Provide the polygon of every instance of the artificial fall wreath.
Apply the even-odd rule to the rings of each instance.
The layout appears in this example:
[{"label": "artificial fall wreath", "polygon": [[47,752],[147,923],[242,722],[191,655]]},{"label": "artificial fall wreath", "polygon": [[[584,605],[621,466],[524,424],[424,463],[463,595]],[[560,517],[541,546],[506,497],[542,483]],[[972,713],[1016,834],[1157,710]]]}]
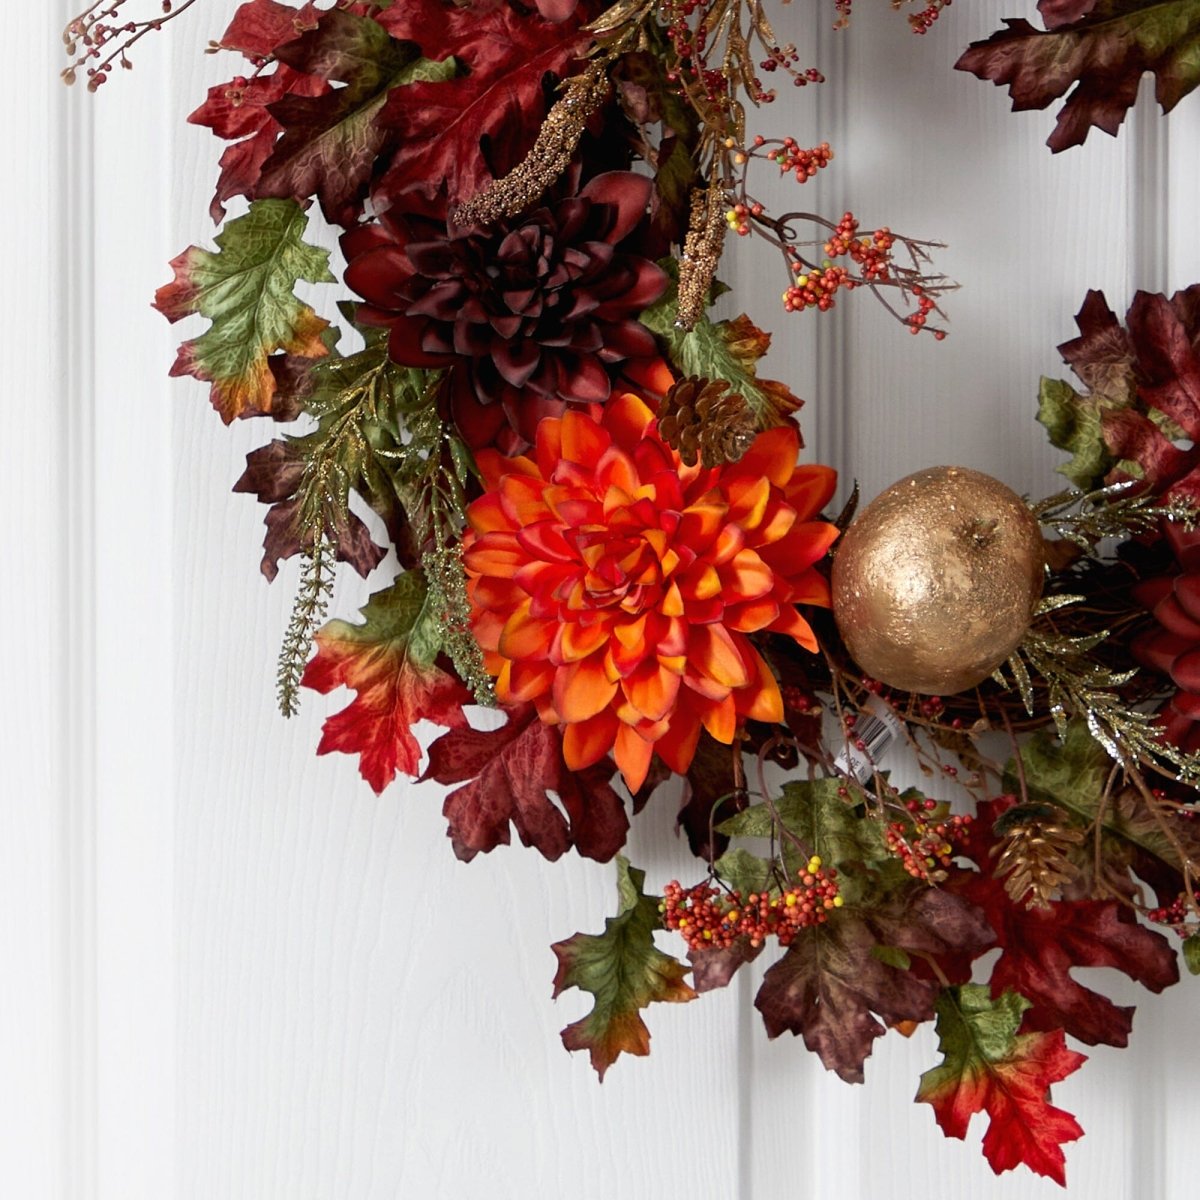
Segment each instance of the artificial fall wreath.
[{"label": "artificial fall wreath", "polygon": [[[642,1009],[721,987],[760,953],[773,957],[755,1001],[771,1037],[791,1031],[844,1080],[859,1081],[876,1037],[936,1019],[943,1060],[923,1074],[917,1094],[951,1137],[986,1110],[985,1156],[997,1173],[1017,1164],[1064,1182],[1063,1146],[1083,1132],[1048,1092],[1085,1060],[1067,1041],[1125,1046],[1133,1013],[1071,977],[1074,966],[1113,966],[1156,992],[1180,979],[1172,931],[1191,970],[1200,970],[1197,804],[1200,763],[1200,449],[1200,283],[1170,298],[1139,292],[1123,322],[1090,292],[1061,352],[1082,385],[1043,379],[1040,414],[1072,487],[1034,504],[974,470],[934,467],[894,484],[862,511],[829,512],[835,473],[799,462],[798,397],[757,370],[770,338],[747,319],[710,317],[726,235],[762,236],[780,251],[786,311],[830,310],[842,293],[869,288],[911,333],[943,338],[945,279],[930,270],[931,243],[808,213],[769,214],[749,176],[765,167],[802,184],[831,162],[831,148],[752,136],[745,107],[775,100],[763,76],[805,88],[823,77],[774,36],[761,0],[386,0],[301,4],[248,0],[213,49],[241,54],[247,64],[190,116],[225,140],[211,215],[239,203],[211,250],[187,248],[155,302],[170,321],[202,315],[210,327],[181,346],[173,371],[205,381],[223,421],[264,416],[296,428],[252,452],[236,488],[268,504],[263,574],[299,555],[302,580],[278,664],[279,705],[293,713],[302,687],[358,693],[325,727],[318,751],[358,754],[364,779],[380,792],[400,773],[444,784],[449,838],[463,860],[519,838],[552,860],[569,851],[617,864],[619,907],[602,932],[559,941],[554,989],[582,988],[596,1004],[562,1036],[603,1074],[620,1053],[648,1053]],[[963,53],[957,66],[1009,87],[1016,108],[1044,107],[1067,94],[1050,147],[1079,144],[1093,125],[1114,134],[1149,69],[1166,110],[1200,81],[1181,0],[1041,3],[1046,30],[1019,20]],[[684,781],[679,823],[699,861],[693,878],[647,895],[644,874],[620,856],[631,818],[670,778]],[[96,91],[133,44],[198,2],[122,24],[123,0],[96,0],[65,31],[73,66]],[[313,203],[341,235],[346,264],[341,332],[294,295],[297,282],[335,282],[325,252],[304,241]],[[351,621],[325,620],[336,560],[368,576],[390,550],[400,571]],[[877,764],[892,743],[956,789],[954,804],[895,787]],[[424,761],[412,727],[424,719],[443,727]],[[936,0],[907,19],[923,34],[948,0]],[[500,709],[491,729],[468,723],[471,704]],[[384,546],[351,506],[352,496],[378,515]]]}]

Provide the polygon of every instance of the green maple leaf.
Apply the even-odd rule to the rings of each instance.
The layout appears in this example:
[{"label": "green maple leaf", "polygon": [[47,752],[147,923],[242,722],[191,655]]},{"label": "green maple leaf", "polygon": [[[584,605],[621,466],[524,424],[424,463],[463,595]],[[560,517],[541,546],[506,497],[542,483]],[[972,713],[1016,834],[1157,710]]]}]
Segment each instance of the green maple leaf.
[{"label": "green maple leaf", "polygon": [[1104,477],[1117,462],[1104,443],[1102,413],[1128,406],[1097,393],[1081,394],[1065,381],[1043,377],[1039,388],[1039,407],[1037,419],[1046,429],[1052,445],[1073,455],[1070,461],[1056,469],[1078,488],[1087,492],[1101,485]]},{"label": "green maple leaf", "polygon": [[551,946],[559,961],[554,981],[554,996],[573,986],[594,996],[594,1007],[588,1015],[562,1030],[562,1039],[568,1050],[588,1049],[593,1067],[601,1078],[621,1052],[648,1055],[650,1035],[639,1013],[654,1001],[687,1002],[698,995],[683,979],[688,970],[681,962],[655,948],[652,935],[661,925],[657,899],[643,894],[644,872],[630,866],[627,858],[617,856],[619,913],[606,921],[603,935],[577,934]]},{"label": "green maple leaf", "polygon": [[1066,1048],[1062,1030],[1017,1034],[1029,1000],[1009,990],[993,1000],[986,985],[966,985],[944,990],[937,1002],[939,1045],[945,1061],[922,1075],[916,1099],[932,1106],[945,1135],[963,1139],[972,1115],[986,1110],[991,1121],[983,1140],[983,1152],[996,1174],[1022,1163],[1066,1186],[1062,1144],[1079,1138],[1083,1131],[1072,1115],[1049,1104],[1049,1086],[1067,1077],[1087,1059],[1084,1055]]},{"label": "green maple leaf", "polygon": [[1067,96],[1048,144],[1054,152],[1082,143],[1093,126],[1114,136],[1137,95],[1142,74],[1152,71],[1156,78],[1155,98],[1167,113],[1200,82],[1200,0],[1098,0],[1081,19],[1041,31],[1023,19],[1005,20],[1006,27],[984,41],[973,43],[957,62],[955,67],[1009,88],[1014,110],[1041,109]]},{"label": "green maple leaf", "polygon": [[[759,378],[756,364],[767,353],[771,337],[744,315],[714,323],[704,315],[690,332],[676,327],[677,307],[677,288],[674,281],[662,298],[640,315],[640,321],[654,332],[664,344],[669,357],[681,374],[726,381],[732,392],[742,395],[761,430],[788,423],[789,416],[804,403],[782,383]],[[673,282],[678,274],[677,263],[663,262]]]},{"label": "green maple leaf", "polygon": [[276,350],[306,358],[321,358],[329,352],[324,334],[330,325],[293,294],[297,281],[335,282],[328,268],[328,251],[308,245],[302,239],[308,220],[298,204],[290,200],[255,200],[247,214],[229,223],[216,239],[217,253],[191,246],[171,262],[176,278],[156,292],[155,307],[172,322],[197,313],[213,322],[204,334],[181,344],[171,375],[188,374],[211,383],[211,401],[226,423],[243,416],[272,413],[277,401],[277,384],[268,359]]}]

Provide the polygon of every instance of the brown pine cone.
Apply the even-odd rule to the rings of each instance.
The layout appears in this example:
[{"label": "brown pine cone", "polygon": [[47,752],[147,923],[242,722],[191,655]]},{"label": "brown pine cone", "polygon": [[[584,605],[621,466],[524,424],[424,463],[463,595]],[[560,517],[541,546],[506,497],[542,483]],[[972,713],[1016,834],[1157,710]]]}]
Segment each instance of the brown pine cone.
[{"label": "brown pine cone", "polygon": [[740,394],[729,391],[729,383],[719,380],[709,380],[699,376],[689,376],[676,383],[663,400],[658,425],[660,434],[667,444],[677,450],[686,466],[695,466],[698,460],[706,467],[713,467],[739,460],[754,439],[757,431],[754,419]]}]

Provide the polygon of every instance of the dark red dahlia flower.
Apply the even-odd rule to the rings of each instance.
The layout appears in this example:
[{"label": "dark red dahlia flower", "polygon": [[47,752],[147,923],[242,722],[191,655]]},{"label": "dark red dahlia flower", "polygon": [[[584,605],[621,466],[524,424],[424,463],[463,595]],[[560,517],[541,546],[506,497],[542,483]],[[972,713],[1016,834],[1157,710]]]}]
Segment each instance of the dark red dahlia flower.
[{"label": "dark red dahlia flower", "polygon": [[603,402],[610,395],[613,375],[625,361],[652,358],[657,352],[653,336],[635,317],[666,290],[666,274],[651,261],[618,248],[645,214],[652,181],[629,172],[615,171],[596,176],[579,192],[549,201],[544,207],[490,226],[449,227],[422,217],[385,215],[376,223],[353,230],[343,238],[348,284],[368,302],[359,310],[362,320],[389,327],[390,356],[406,366],[450,367],[452,417],[471,446],[496,445],[507,454],[532,445],[541,418],[560,415],[567,405]]},{"label": "dark red dahlia flower", "polygon": [[1187,533],[1174,523],[1168,522],[1164,527],[1180,567],[1178,574],[1145,580],[1133,589],[1134,598],[1151,610],[1159,627],[1139,635],[1132,642],[1131,649],[1136,660],[1145,666],[1169,675],[1177,690],[1160,712],[1159,719],[1166,739],[1187,752],[1200,751],[1200,532]]}]

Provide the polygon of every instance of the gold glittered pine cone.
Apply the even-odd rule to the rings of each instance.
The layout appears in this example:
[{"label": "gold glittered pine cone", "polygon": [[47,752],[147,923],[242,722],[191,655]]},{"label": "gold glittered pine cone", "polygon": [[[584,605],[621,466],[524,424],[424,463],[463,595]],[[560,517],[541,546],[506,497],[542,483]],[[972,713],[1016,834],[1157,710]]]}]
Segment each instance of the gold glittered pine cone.
[{"label": "gold glittered pine cone", "polygon": [[659,432],[665,442],[678,451],[683,462],[694,467],[698,461],[708,468],[738,461],[746,451],[757,433],[756,424],[741,395],[730,391],[728,382],[689,375],[675,384],[664,398],[658,423]]}]

